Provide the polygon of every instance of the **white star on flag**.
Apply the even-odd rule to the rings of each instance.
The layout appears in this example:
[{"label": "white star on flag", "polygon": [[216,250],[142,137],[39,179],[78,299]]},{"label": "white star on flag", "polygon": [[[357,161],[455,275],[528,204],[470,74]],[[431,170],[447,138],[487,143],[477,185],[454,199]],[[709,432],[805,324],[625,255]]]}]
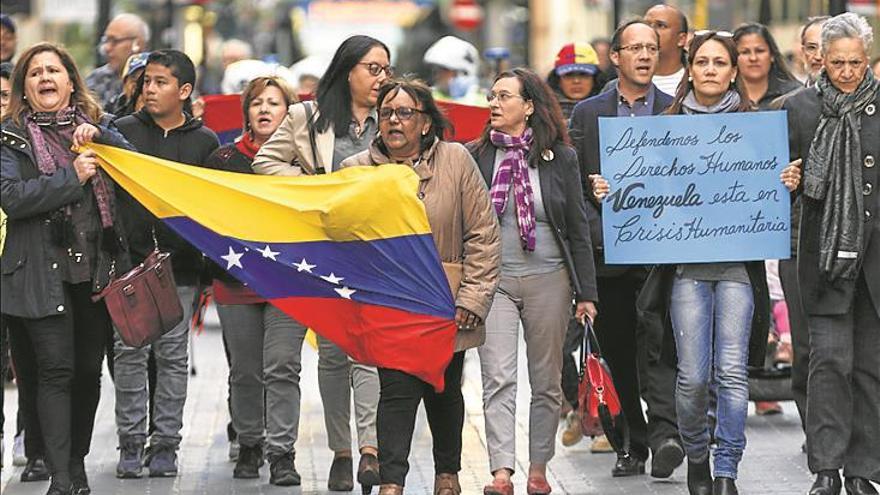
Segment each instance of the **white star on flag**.
[{"label": "white star on flag", "polygon": [[234,266],[236,266],[239,268],[243,268],[240,260],[244,253],[236,253],[230,245],[228,254],[222,256],[220,257],[228,263],[226,269],[229,270]]},{"label": "white star on flag", "polygon": [[256,250],[261,253],[264,258],[268,258],[272,260],[273,261],[277,261],[276,256],[280,254],[280,252],[276,252],[271,250],[271,249],[267,244],[264,249],[260,250]]},{"label": "white star on flag", "polygon": [[311,273],[312,273],[312,268],[316,267],[316,265],[309,265],[304,257],[301,262],[297,264],[298,263],[294,263],[293,266],[296,267],[298,272],[302,272],[305,271]]},{"label": "white star on flag", "polygon": [[337,288],[338,289],[333,289],[343,298],[348,299],[350,300],[353,293],[358,292],[355,290],[351,289],[347,287],[342,287],[341,289]]},{"label": "white star on flag", "polygon": [[332,271],[329,276],[323,276],[319,277],[326,281],[333,284],[338,285],[345,278],[335,276],[335,275]]}]

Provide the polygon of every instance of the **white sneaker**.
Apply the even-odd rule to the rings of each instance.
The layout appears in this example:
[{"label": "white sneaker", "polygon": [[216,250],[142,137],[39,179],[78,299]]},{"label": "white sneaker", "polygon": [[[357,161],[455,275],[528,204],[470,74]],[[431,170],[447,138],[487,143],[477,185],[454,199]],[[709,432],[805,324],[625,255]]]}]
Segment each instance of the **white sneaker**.
[{"label": "white sneaker", "polygon": [[24,439],[24,430],[14,437],[13,452],[13,466],[21,467],[27,465],[27,457],[25,456]]}]

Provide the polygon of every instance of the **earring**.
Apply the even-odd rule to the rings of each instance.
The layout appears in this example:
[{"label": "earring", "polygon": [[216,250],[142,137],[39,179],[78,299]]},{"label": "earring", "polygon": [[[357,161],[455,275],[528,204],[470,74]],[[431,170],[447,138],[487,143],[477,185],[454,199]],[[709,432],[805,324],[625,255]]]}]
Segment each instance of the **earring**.
[{"label": "earring", "polygon": [[734,78],[735,79],[731,79],[731,85],[735,85],[736,83],[736,79]]},{"label": "earring", "polygon": [[688,83],[693,82],[693,80],[692,76],[688,76],[688,82],[690,82]]},{"label": "earring", "polygon": [[428,131],[422,131],[422,136],[426,136],[428,133]]}]

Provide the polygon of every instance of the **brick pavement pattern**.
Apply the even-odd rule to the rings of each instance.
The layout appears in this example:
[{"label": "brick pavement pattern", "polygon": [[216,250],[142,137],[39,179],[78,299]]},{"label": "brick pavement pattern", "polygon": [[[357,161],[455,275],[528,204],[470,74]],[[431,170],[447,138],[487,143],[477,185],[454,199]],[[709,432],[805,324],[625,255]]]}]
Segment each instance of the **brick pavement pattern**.
[{"label": "brick pavement pattern", "polygon": [[[326,485],[332,454],[328,449],[316,376],[317,355],[311,348],[303,347],[302,413],[295,465],[304,479],[301,487],[276,487],[268,484],[268,466],[262,467],[259,480],[232,480],[233,463],[227,460],[226,422],[227,369],[217,319],[208,318],[205,332],[194,337],[193,361],[197,374],[190,379],[180,456],[180,476],[172,479],[117,480],[114,469],[118,458],[113,409],[113,386],[105,374],[91,453],[85,461],[94,495],[249,494],[327,494]],[[808,490],[812,479],[806,467],[806,459],[800,449],[803,437],[793,403],[786,403],[784,415],[765,417],[749,416],[747,426],[748,445],[740,471],[739,491],[745,495],[804,495]],[[668,480],[656,480],[646,475],[632,478],[611,478],[614,455],[590,453],[588,439],[569,449],[557,441],[557,455],[548,467],[548,477],[555,494],[579,494],[686,495],[686,468],[680,468]],[[481,399],[480,369],[477,354],[471,350],[466,359],[464,388],[466,415],[463,437],[463,470],[460,474],[463,493],[479,495],[489,478]],[[407,481],[406,494],[430,494],[433,487],[433,468],[430,433],[421,410],[410,456],[411,468]],[[12,468],[11,456],[16,396],[14,387],[6,387],[5,455],[0,490],[5,495],[43,495],[49,483],[19,483],[20,468]],[[517,473],[514,477],[517,493],[525,493],[525,472],[528,466],[527,439],[529,390],[521,342],[517,421]]]}]

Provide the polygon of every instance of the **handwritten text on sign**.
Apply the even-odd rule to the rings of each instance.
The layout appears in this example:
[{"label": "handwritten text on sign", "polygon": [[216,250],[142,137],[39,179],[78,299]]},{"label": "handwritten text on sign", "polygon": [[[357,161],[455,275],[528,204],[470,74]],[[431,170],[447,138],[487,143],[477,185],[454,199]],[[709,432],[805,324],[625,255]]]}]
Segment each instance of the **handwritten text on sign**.
[{"label": "handwritten text on sign", "polygon": [[612,190],[603,203],[603,228],[606,262],[613,264],[639,264],[788,259],[790,252],[790,196],[779,177],[789,161],[785,112],[751,112],[729,114],[616,118],[599,118],[601,171]]}]

